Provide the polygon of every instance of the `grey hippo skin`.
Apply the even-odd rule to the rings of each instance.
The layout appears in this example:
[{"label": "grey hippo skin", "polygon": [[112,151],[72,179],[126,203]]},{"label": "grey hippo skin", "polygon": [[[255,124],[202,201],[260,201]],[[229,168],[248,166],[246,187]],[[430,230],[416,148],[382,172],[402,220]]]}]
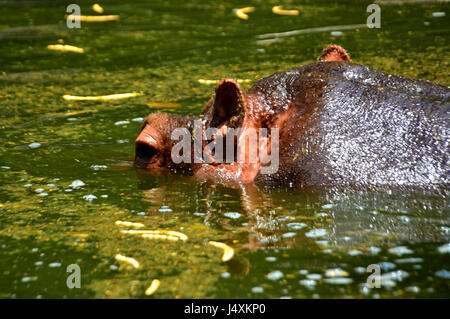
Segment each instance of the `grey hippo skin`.
[{"label": "grey hippo skin", "polygon": [[[395,187],[448,188],[449,182],[448,152],[449,148],[449,109],[450,91],[448,87],[426,81],[412,79],[388,74],[351,62],[345,50],[337,46],[329,46],[324,51],[318,62],[271,75],[257,82],[251,89],[244,93],[234,80],[222,80],[216,88],[216,95],[206,105],[203,112],[203,128],[216,127],[226,134],[228,128],[274,128],[279,128],[279,167],[277,172],[272,174],[260,174],[261,164],[235,163],[201,163],[182,166],[184,172],[204,178],[275,186],[302,187],[345,187],[368,188],[391,186]],[[174,170],[180,170],[180,164],[174,164],[169,155],[175,141],[170,141],[171,128],[182,126],[192,131],[194,118],[154,113],[147,118],[136,141],[136,166],[146,168],[164,167]],[[235,147],[241,147],[238,137]]]}]

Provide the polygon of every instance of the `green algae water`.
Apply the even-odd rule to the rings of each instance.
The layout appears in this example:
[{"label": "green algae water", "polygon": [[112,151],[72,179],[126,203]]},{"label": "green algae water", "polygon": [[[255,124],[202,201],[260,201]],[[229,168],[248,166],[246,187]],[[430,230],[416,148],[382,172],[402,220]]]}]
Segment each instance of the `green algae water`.
[{"label": "green algae water", "polygon": [[[328,43],[340,44],[351,53],[353,61],[390,73],[428,80],[449,86],[450,26],[448,17],[450,4],[430,1],[381,1],[381,28],[370,29],[363,26],[321,31],[322,27],[364,25],[369,14],[366,9],[370,1],[188,1],[102,1],[103,14],[95,12],[90,1],[77,1],[82,15],[120,15],[120,20],[105,22],[81,22],[81,27],[69,29],[66,24],[67,6],[75,1],[8,1],[0,1],[0,298],[450,298],[450,213],[447,189],[436,191],[399,190],[371,191],[309,191],[247,187],[237,189],[174,174],[136,170],[133,166],[134,142],[145,115],[159,111],[181,114],[197,114],[214,92],[214,81],[225,77],[243,80],[242,85],[247,89],[256,81],[275,72],[313,62]],[[151,239],[121,232],[134,227],[117,225],[116,221],[139,223],[146,230],[169,230],[186,234],[188,241]],[[105,101],[82,101],[64,100],[63,95],[96,96],[132,92],[143,93],[133,98]],[[68,288],[69,265],[79,265],[81,288]],[[209,245],[210,240],[224,243],[234,249],[234,257],[222,262],[223,249]],[[64,44],[82,48],[84,53],[53,51],[46,47],[53,44]],[[276,5],[299,10],[299,15],[274,15],[271,9]],[[237,18],[233,9],[254,6],[247,20]],[[380,270],[381,280],[379,289],[372,285],[373,266]],[[144,292],[156,278],[162,284],[149,297]],[[135,259],[139,264],[137,268],[114,257],[119,254]],[[304,29],[311,30],[289,36],[278,36],[269,34]]]}]

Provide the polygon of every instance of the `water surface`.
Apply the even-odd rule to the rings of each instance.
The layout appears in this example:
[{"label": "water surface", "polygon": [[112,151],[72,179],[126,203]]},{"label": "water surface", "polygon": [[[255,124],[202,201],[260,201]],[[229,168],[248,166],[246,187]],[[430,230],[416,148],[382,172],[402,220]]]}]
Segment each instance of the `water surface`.
[{"label": "water surface", "polygon": [[[233,188],[168,173],[136,171],[133,167],[134,143],[144,116],[151,112],[160,111],[183,114],[197,114],[214,92],[214,84],[201,84],[198,79],[216,80],[226,77],[246,80],[242,84],[246,89],[261,78],[282,70],[313,62],[328,43],[338,43],[350,52],[354,61],[386,72],[424,79],[449,85],[449,17],[433,17],[433,12],[450,12],[448,3],[421,3],[398,5],[382,5],[382,29],[357,28],[342,31],[342,36],[329,31],[304,33],[286,37],[260,36],[272,33],[331,26],[365,24],[367,1],[322,1],[282,2],[283,7],[300,9],[299,16],[275,16],[270,8],[281,3],[271,1],[223,2],[191,1],[134,1],[127,3],[117,0],[100,3],[108,14],[120,14],[120,21],[82,24],[80,29],[67,29],[64,18],[66,6],[74,1],[1,1],[0,14],[0,298],[146,298],[145,291],[154,278],[162,282],[154,298],[449,298],[449,251],[450,229],[448,191],[389,190],[369,191],[346,190],[298,191],[283,189]],[[141,223],[148,229],[174,230],[188,235],[188,241],[151,240],[121,233],[117,220]],[[104,95],[127,92],[143,92],[139,97],[106,102],[64,101],[62,95]],[[380,265],[383,280],[381,288],[367,287],[367,266]],[[81,270],[81,288],[69,289],[66,284],[69,264],[78,264]],[[221,262],[222,250],[207,244],[211,240],[225,243],[234,248],[235,256],[228,262]],[[85,54],[49,51],[46,45],[61,43],[84,48]],[[251,5],[256,8],[247,21],[236,18],[233,9]],[[116,253],[135,258],[142,265],[138,270],[114,259]],[[77,1],[84,15],[95,14],[89,1]]]}]

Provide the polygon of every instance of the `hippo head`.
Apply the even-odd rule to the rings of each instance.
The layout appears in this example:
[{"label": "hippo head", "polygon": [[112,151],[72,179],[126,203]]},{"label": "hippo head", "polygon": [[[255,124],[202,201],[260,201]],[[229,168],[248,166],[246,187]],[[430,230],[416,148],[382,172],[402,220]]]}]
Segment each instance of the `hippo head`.
[{"label": "hippo head", "polygon": [[[152,113],[145,119],[136,142],[135,166],[147,169],[165,168],[175,172],[187,173],[202,178],[218,178],[223,181],[251,182],[259,175],[276,174],[279,166],[278,140],[280,128],[286,127],[287,120],[300,118],[297,114],[296,104],[287,99],[287,94],[277,94],[291,88],[281,87],[288,82],[274,80],[270,77],[257,83],[245,94],[237,82],[230,79],[221,80],[216,86],[215,96],[207,102],[199,117],[157,113]],[[335,45],[331,45],[324,49],[319,59],[319,64],[323,62],[351,61],[345,50]],[[284,106],[295,105],[284,113]],[[296,132],[290,125],[286,130]],[[291,141],[285,138],[287,144]],[[281,73],[275,77],[285,74]]]},{"label": "hippo head", "polygon": [[[202,111],[200,117],[161,113],[152,113],[145,119],[135,143],[135,157],[134,162],[136,167],[148,169],[163,168],[175,171],[187,173],[193,173],[203,165],[208,165],[203,161],[195,161],[194,156],[194,143],[192,143],[191,150],[191,161],[186,161],[179,163],[173,160],[172,150],[179,141],[174,135],[177,129],[182,129],[193,137],[199,124],[203,133],[209,128],[217,128],[220,133],[225,135],[227,128],[236,128],[241,126],[244,120],[245,114],[245,108],[244,95],[242,89],[235,80],[225,79],[220,81],[216,87],[215,96],[208,101]],[[200,148],[203,149],[214,137],[205,138],[203,134]],[[214,163],[214,159],[210,159],[209,164]]]}]

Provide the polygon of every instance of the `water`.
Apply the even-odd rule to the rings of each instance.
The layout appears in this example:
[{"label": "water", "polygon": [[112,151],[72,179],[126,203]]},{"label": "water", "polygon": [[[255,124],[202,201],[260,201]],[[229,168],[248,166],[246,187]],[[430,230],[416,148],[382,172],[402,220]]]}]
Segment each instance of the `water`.
[{"label": "water", "polygon": [[[133,169],[134,144],[143,118],[150,112],[161,111],[184,114],[197,114],[213,93],[214,85],[199,79],[214,80],[226,77],[241,79],[245,89],[264,76],[315,60],[323,48],[331,42],[340,44],[350,52],[354,61],[387,72],[449,84],[449,20],[432,12],[448,12],[449,4],[425,3],[406,5],[382,5],[382,29],[349,29],[309,33],[305,32],[261,44],[259,35],[330,26],[365,24],[367,1],[304,1],[294,7],[300,10],[299,16],[274,16],[269,3],[257,1],[241,2],[172,1],[168,3],[108,1],[101,3],[107,14],[120,14],[120,21],[97,23],[82,22],[82,29],[66,29],[64,17],[66,6],[73,1],[3,1],[0,11],[0,297],[5,298],[236,298],[410,298],[449,297],[449,252],[450,230],[448,192],[400,190],[370,192],[353,190],[295,191],[282,189],[230,188],[209,182],[201,183],[189,177],[159,172],[144,172]],[[188,240],[147,239],[120,231],[135,228],[115,225],[117,220],[144,224],[144,229],[178,231],[188,236]],[[62,95],[104,95],[139,91],[145,94],[133,98],[103,102],[91,101],[64,101]],[[80,265],[81,288],[68,289],[66,268],[72,264]],[[374,264],[381,265],[381,288],[369,288],[367,267]],[[84,54],[46,50],[47,45],[61,43],[85,48]],[[231,261],[222,262],[223,250],[208,244],[209,240],[225,243],[235,249]],[[234,17],[233,9],[250,5],[255,7],[246,21]],[[133,258],[140,263],[139,269],[114,258],[118,254]],[[146,296],[144,292],[155,278],[162,282],[154,295]],[[84,15],[94,14],[88,1],[77,1]],[[295,4],[284,3],[287,10]]]}]

